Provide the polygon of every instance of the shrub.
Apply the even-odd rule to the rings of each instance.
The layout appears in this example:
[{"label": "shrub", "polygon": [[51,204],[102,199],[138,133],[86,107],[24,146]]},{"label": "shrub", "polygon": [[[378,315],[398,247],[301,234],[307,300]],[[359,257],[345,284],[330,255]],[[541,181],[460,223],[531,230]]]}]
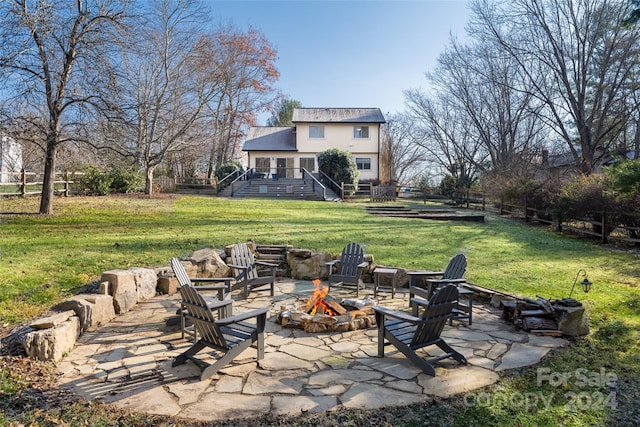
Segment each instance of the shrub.
[{"label": "shrub", "polygon": [[215,172],[215,177],[220,181],[228,175],[234,172],[234,171],[238,171],[243,172],[243,166],[239,161],[235,160],[234,161],[230,161],[223,164],[218,167]]},{"label": "shrub", "polygon": [[[590,175],[581,175],[576,177],[563,188],[562,195],[562,202],[571,206],[567,214],[574,218],[581,218],[597,222],[602,222],[604,212],[613,212],[617,210],[618,206],[614,197],[608,189],[604,175],[600,174],[594,174]],[[599,234],[603,233],[603,226],[598,224],[593,224],[593,231]],[[609,235],[613,228],[608,225],[604,231],[605,236]],[[610,217],[608,223],[615,222],[615,219]]]},{"label": "shrub", "polygon": [[82,189],[89,195],[106,195],[112,193],[129,193],[139,190],[143,184],[143,179],[140,173],[136,171],[116,168],[108,172],[104,172],[93,166],[90,166],[84,169],[84,176],[79,180]]},{"label": "shrub", "polygon": [[469,189],[470,189],[476,180],[466,175],[458,176],[448,175],[440,182],[440,193],[450,198],[454,204],[461,204],[466,200]]},{"label": "shrub", "polygon": [[90,195],[107,195],[110,191],[112,180],[111,176],[102,172],[94,166],[89,166],[84,171],[84,176],[79,180],[82,189]]},{"label": "shrub", "polygon": [[143,184],[143,179],[139,171],[119,169],[113,169],[109,174],[111,181],[110,189],[115,193],[131,193],[140,190]]},{"label": "shrub", "polygon": [[318,154],[318,164],[319,170],[325,174],[337,183],[351,184],[357,187],[359,172],[350,152],[335,148],[331,148]]},{"label": "shrub", "polygon": [[219,166],[214,173],[214,175],[220,185],[219,190],[223,189],[230,184],[232,180],[221,181],[230,174],[236,171],[243,173],[244,169],[242,165],[239,161],[235,160],[224,163]]}]

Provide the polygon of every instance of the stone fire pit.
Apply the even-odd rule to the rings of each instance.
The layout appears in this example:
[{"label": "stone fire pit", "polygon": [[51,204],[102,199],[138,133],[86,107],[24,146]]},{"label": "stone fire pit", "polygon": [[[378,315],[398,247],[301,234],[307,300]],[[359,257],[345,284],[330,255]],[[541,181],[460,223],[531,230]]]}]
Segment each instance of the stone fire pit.
[{"label": "stone fire pit", "polygon": [[327,286],[320,287],[320,281],[314,281],[315,290],[312,296],[307,300],[298,300],[294,304],[282,306],[276,317],[276,322],[284,327],[302,329],[306,332],[314,333],[319,332],[344,332],[374,327],[376,323],[374,309],[375,301],[370,299],[345,299],[340,302],[328,294]]}]

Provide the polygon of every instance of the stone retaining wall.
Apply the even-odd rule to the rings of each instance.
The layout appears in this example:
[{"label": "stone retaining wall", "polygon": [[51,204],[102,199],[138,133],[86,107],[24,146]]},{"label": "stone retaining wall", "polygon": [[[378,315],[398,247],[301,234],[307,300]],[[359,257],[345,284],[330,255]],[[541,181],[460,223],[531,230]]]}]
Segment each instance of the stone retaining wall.
[{"label": "stone retaining wall", "polygon": [[[178,288],[178,284],[169,266],[154,269],[146,268],[116,269],[103,272],[100,279],[100,286],[97,294],[79,294],[65,300],[54,306],[44,317],[31,322],[22,337],[22,343],[28,355],[43,360],[60,360],[66,352],[70,351],[81,334],[88,330],[93,330],[109,322],[118,315],[123,314],[134,308],[139,301],[148,300],[158,294],[175,294]],[[322,253],[317,253],[307,249],[289,249],[287,255],[288,269],[291,279],[306,280],[328,277],[325,263],[337,257]],[[190,277],[232,277],[232,270],[224,263],[231,247],[227,247],[222,253],[210,248],[201,249],[193,253],[189,260],[183,261],[186,271]],[[371,282],[375,265],[371,256],[366,256],[369,266],[363,275],[364,282]],[[399,270],[399,286],[407,286],[408,282],[405,270]]]}]

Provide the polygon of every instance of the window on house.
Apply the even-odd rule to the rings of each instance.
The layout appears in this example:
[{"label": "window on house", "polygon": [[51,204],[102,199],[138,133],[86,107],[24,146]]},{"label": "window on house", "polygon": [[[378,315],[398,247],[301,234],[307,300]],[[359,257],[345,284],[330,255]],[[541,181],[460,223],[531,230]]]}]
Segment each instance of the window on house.
[{"label": "window on house", "polygon": [[309,126],[309,138],[324,138],[324,126],[323,126],[311,125],[313,126]]},{"label": "window on house", "polygon": [[270,158],[268,157],[256,157],[255,161],[255,165],[256,173],[260,173],[269,174],[270,172]]},{"label": "window on house", "polygon": [[357,139],[368,139],[369,137],[369,126],[354,126],[354,138]]},{"label": "window on house", "polygon": [[310,172],[314,172],[315,168],[315,160],[314,156],[309,158],[300,158],[300,166],[301,170],[303,168]]},{"label": "window on house", "polygon": [[369,158],[360,158],[356,157],[356,161],[357,169],[360,170],[371,170],[371,159]]}]

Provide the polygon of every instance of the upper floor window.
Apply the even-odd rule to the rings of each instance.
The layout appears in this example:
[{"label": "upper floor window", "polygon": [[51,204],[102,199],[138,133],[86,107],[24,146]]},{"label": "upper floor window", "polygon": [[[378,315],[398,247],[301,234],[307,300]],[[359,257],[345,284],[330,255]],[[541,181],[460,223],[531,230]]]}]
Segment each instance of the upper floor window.
[{"label": "upper floor window", "polygon": [[354,138],[357,139],[365,139],[369,138],[369,126],[354,126]]},{"label": "upper floor window", "polygon": [[371,170],[371,159],[369,158],[360,158],[356,157],[355,162],[356,160],[357,169],[360,170]]},{"label": "upper floor window", "polygon": [[324,138],[324,126],[312,125],[310,126],[309,127],[309,138]]}]

